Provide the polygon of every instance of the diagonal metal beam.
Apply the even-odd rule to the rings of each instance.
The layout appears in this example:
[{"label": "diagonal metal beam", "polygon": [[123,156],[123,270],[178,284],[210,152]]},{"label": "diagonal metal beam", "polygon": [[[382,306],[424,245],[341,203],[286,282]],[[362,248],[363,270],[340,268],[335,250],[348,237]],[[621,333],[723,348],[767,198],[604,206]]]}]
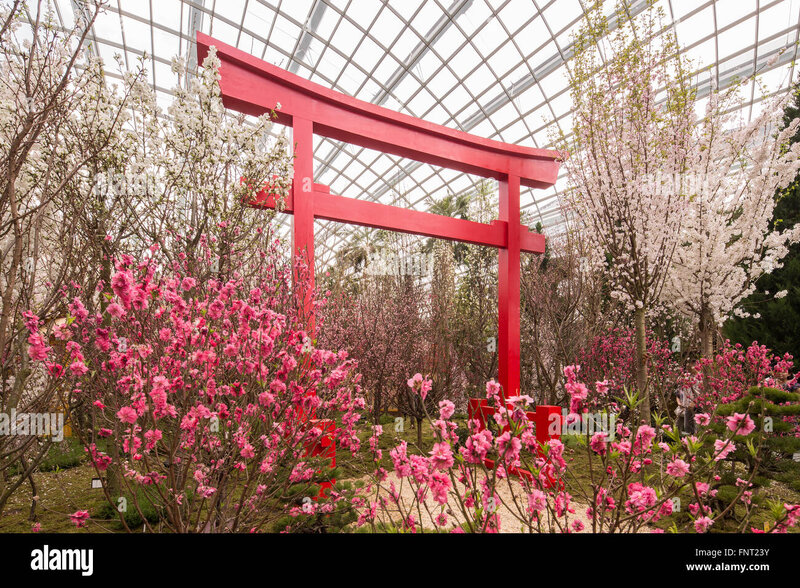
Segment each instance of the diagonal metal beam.
[{"label": "diagonal metal beam", "polygon": [[[463,124],[461,128],[467,132],[531,87],[539,80],[556,70],[574,56],[574,47],[571,43],[567,48],[547,59],[531,73],[514,83],[511,89],[498,95]],[[793,62],[796,54],[796,46],[792,43],[785,46],[759,55],[756,63],[746,61],[741,64],[719,74],[720,79],[719,88],[725,88],[742,78],[757,72],[768,71]],[[417,162],[412,162],[393,175],[389,182],[370,193],[371,199],[377,199],[391,189],[394,184],[404,177],[412,173],[422,165]],[[627,6],[627,17],[632,18],[647,9],[648,0],[636,0]],[[702,82],[698,81],[694,84],[698,99],[708,95],[712,88],[711,81],[707,80]],[[541,211],[540,217],[543,221],[548,216],[560,213],[560,205]],[[614,15],[609,18],[609,31],[616,29],[619,25],[618,16]],[[727,26],[727,30],[748,18],[752,17],[752,12]],[[684,17],[684,19],[702,10],[712,2],[697,7]],[[558,196],[557,193],[536,202],[540,204]],[[768,63],[770,59],[777,56],[777,62]],[[530,208],[531,204],[521,207],[525,209]],[[340,236],[334,245],[342,241]],[[743,53],[748,53],[746,48]]]},{"label": "diagonal metal beam", "polygon": [[[383,105],[395,89],[430,49],[431,45],[444,35],[454,22],[471,7],[473,0],[455,0],[446,11],[427,32],[424,37],[406,57],[399,68],[395,70],[381,90],[373,97],[372,102],[378,105]],[[413,162],[400,171],[372,195],[371,199],[376,201],[387,192],[391,190],[400,180],[421,166],[420,162]],[[343,150],[344,145],[338,145],[330,150],[322,160],[317,172],[319,177],[329,169],[336,158]],[[320,231],[320,237],[327,239],[332,228],[331,224]],[[411,204],[404,195],[398,195],[407,205]]]},{"label": "diagonal metal beam", "polygon": [[205,11],[205,0],[194,0],[189,9],[188,24],[188,35],[189,41],[187,49],[187,67],[185,81],[185,86],[188,90],[192,78],[197,70],[198,66],[196,44],[196,33],[202,29],[203,19]]},{"label": "diagonal metal beam", "polygon": [[[574,43],[570,45],[562,51],[558,52],[538,66],[533,71],[515,82],[510,89],[504,91],[481,107],[478,111],[460,125],[462,130],[469,132],[497,111],[535,85],[542,79],[557,69],[574,56]],[[631,18],[646,10],[650,0],[635,0],[628,6],[628,12]],[[414,161],[395,174],[394,184],[399,179],[412,173],[422,165]],[[393,182],[388,184],[376,190],[372,195],[373,199],[378,199],[392,188]],[[608,19],[608,26],[609,32],[619,27],[619,20],[616,14]]]},{"label": "diagonal metal beam", "polygon": [[[535,68],[532,72],[524,76],[512,84],[511,88],[504,91],[488,102],[477,112],[463,122],[462,129],[468,132],[510,102],[538,83],[537,82],[561,67],[574,56],[575,52],[574,42],[564,49],[558,52]],[[632,18],[647,9],[650,0],[635,0],[628,5],[628,14]],[[619,17],[615,14],[608,18],[608,32],[615,30],[619,25]]]},{"label": "diagonal metal beam", "polygon": [[298,40],[295,50],[289,64],[288,71],[296,73],[308,50],[313,39],[312,33],[316,31],[326,11],[327,5],[321,0],[316,0],[315,5],[306,25],[304,25],[302,34]]},{"label": "diagonal metal beam", "polygon": [[473,0],[456,0],[428,31],[424,37],[410,53],[403,62],[402,67],[398,68],[379,92],[373,98],[372,102],[378,105],[383,105],[390,95],[392,90],[395,89],[430,49],[431,45],[435,43],[454,23],[457,19],[471,7]]}]

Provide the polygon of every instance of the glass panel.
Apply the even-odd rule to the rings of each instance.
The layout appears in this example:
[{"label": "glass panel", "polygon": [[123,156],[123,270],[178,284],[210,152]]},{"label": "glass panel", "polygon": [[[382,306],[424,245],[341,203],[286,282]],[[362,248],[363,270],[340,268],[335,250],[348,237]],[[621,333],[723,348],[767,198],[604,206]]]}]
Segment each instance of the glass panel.
[{"label": "glass panel", "polygon": [[[309,16],[311,8],[314,3],[314,0],[292,0],[290,1],[285,1],[281,3],[281,11],[296,22],[301,24],[305,24]],[[225,0],[224,4],[228,4],[230,0]],[[247,3],[252,5],[252,2]]]}]

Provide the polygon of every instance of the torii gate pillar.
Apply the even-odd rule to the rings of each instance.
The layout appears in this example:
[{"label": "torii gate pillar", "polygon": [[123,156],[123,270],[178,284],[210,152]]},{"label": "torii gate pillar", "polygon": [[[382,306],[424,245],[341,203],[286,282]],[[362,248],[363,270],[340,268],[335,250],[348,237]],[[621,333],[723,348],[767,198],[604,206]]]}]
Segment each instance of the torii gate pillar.
[{"label": "torii gate pillar", "polygon": [[314,261],[315,257],[314,238],[314,226],[313,193],[303,193],[304,188],[313,187],[313,123],[309,120],[295,117],[292,122],[295,149],[294,172],[291,197],[293,213],[292,236],[292,258],[295,268],[297,261],[301,260],[308,269],[307,288],[300,294],[303,298],[303,307],[305,311],[308,331],[313,333],[315,318],[311,305],[314,287]]},{"label": "torii gate pillar", "polygon": [[521,261],[520,238],[520,183],[518,177],[511,175],[499,181],[499,206],[500,220],[507,223],[508,231],[507,247],[499,249],[498,285],[498,375],[499,381],[506,396],[518,395],[520,390],[520,268]]}]

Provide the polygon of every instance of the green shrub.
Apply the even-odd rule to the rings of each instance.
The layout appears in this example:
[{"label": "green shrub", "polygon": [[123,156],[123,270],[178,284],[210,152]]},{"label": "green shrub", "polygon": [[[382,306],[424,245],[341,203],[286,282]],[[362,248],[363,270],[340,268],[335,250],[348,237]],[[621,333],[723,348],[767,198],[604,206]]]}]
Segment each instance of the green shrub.
[{"label": "green shrub", "polygon": [[[144,525],[144,519],[153,524],[157,523],[161,517],[158,507],[156,507],[144,492],[137,492],[137,499],[139,508],[137,509],[133,499],[126,495],[127,507],[123,515],[123,517],[128,527],[132,530],[140,528]],[[118,528],[123,528],[118,518],[117,507],[106,502],[100,508],[97,513],[97,518],[115,521]],[[139,509],[142,510],[140,516]]]},{"label": "green shrub", "polygon": [[78,466],[86,461],[86,453],[82,445],[74,438],[67,438],[65,441],[66,445],[62,447],[63,444],[56,444],[49,450],[47,455],[40,465],[39,471],[52,471],[58,469],[63,470]]}]

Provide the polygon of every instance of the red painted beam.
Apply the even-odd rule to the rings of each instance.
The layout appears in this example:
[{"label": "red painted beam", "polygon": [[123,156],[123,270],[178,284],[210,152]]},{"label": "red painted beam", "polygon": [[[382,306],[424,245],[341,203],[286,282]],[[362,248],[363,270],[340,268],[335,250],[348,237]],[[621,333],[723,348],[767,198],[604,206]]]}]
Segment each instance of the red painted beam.
[{"label": "red painted beam", "polygon": [[319,218],[352,224],[451,240],[455,240],[499,248],[506,246],[506,236],[505,223],[496,222],[491,224],[486,224],[408,209],[400,208],[371,201],[314,193],[314,215]]},{"label": "red painted beam", "polygon": [[221,85],[224,103],[227,107],[252,115],[260,115],[280,104],[278,123],[290,124],[294,117],[314,121],[313,130],[315,134],[439,166],[497,179],[509,174],[519,177],[522,185],[543,189],[555,183],[560,163],[559,152],[508,144],[483,138],[425,121],[341,94],[270,64],[202,33],[197,34],[198,62],[202,62],[213,44],[221,63]]},{"label": "red painted beam", "polygon": [[[506,222],[497,220],[487,224],[391,206],[375,202],[331,195],[327,186],[314,183],[314,194],[304,193],[303,199],[313,199],[312,209],[314,217],[339,222],[431,237],[465,242],[499,248],[507,247]],[[521,251],[536,253],[544,253],[545,236],[530,232],[526,226],[520,225]],[[276,205],[276,197],[261,191],[251,205],[257,207],[274,209]],[[293,213],[293,209],[287,203],[282,212]]]},{"label": "red painted beam", "polygon": [[521,225],[519,237],[520,237],[520,250],[524,252],[543,254],[545,251],[545,239],[544,235],[533,232],[530,231],[526,225]]}]

